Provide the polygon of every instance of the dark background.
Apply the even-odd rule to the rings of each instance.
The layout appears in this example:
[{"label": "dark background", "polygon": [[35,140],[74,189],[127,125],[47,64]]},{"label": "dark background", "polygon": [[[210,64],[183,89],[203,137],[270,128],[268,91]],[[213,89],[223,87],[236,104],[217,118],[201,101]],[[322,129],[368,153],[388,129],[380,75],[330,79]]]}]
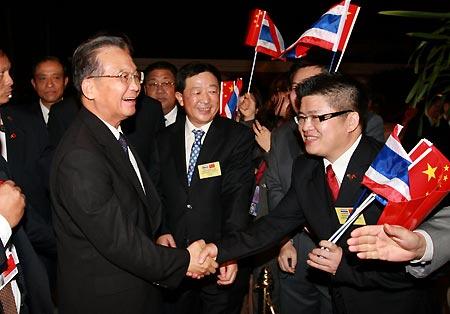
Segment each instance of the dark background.
[{"label": "dark background", "polygon": [[[282,34],[287,48],[302,33],[337,1],[300,0],[290,1],[204,1],[160,0],[145,3],[134,1],[119,1],[119,6],[108,3],[99,6],[95,3],[70,2],[54,4],[46,3],[38,6],[25,4],[11,6],[6,4],[0,11],[0,45],[7,50],[12,60],[15,79],[17,89],[29,84],[32,62],[38,57],[45,55],[55,55],[68,62],[74,50],[81,42],[99,31],[104,31],[128,35],[135,49],[134,56],[138,58],[225,59],[235,59],[252,60],[254,49],[243,44],[245,38],[250,11],[256,7],[266,10]],[[376,12],[383,10],[416,10],[440,12],[450,12],[450,0],[414,0],[410,1],[378,0],[352,1],[362,7],[344,56],[343,63],[407,64],[409,56],[418,42],[404,34],[408,32],[433,30],[439,25],[434,21],[385,16],[380,15]],[[270,58],[262,55],[257,60],[270,60]]]}]

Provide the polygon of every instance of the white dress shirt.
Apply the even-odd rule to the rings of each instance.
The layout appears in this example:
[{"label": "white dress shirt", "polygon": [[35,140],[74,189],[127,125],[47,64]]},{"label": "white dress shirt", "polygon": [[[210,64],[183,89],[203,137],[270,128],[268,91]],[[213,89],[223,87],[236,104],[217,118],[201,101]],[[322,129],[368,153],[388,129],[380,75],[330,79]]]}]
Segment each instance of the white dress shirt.
[{"label": "white dress shirt", "polygon": [[190,168],[189,167],[190,154],[195,138],[194,133],[191,131],[196,130],[203,130],[205,133],[201,140],[202,145],[209,129],[211,125],[212,121],[200,127],[195,127],[191,122],[188,117],[186,117],[185,130],[185,147],[186,157],[185,155],[186,161],[186,169]]},{"label": "white dress shirt", "polygon": [[166,127],[174,123],[176,120],[178,109],[178,108],[175,104],[175,106],[170,112],[165,115],[164,114],[165,121],[165,125]]}]

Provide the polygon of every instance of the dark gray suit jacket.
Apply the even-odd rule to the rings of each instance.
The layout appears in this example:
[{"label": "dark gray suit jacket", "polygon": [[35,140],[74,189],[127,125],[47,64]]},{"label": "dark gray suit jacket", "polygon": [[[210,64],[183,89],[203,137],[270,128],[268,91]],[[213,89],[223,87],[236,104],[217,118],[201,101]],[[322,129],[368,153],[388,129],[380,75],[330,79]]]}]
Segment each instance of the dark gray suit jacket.
[{"label": "dark gray suit jacket", "polygon": [[189,264],[189,253],[183,249],[174,249],[155,245],[153,241],[154,234],[161,222],[161,203],[154,187],[146,172],[145,168],[133,147],[129,146],[137,161],[145,190],[145,194],[138,178],[127,156],[113,134],[100,119],[83,107],[59,144],[53,160],[50,182],[51,196],[54,209],[54,225],[57,238],[59,312],[64,313],[141,313],[162,311],[160,291],[154,284],[174,287],[184,278]]},{"label": "dark gray suit jacket", "polygon": [[440,210],[433,216],[422,224],[417,228],[426,231],[431,237],[433,241],[433,256],[431,262],[424,265],[419,264],[407,266],[407,271],[416,277],[422,278],[427,276],[447,263],[450,259],[450,206],[446,206]]}]

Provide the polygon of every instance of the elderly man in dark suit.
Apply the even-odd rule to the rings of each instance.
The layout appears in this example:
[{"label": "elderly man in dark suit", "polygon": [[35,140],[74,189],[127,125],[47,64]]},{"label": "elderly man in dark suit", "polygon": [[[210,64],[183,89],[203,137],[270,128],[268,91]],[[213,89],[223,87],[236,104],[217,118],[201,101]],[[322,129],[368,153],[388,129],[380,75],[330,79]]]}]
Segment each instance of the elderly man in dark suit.
[{"label": "elderly man in dark suit", "polygon": [[129,146],[121,131],[120,122],[133,115],[142,80],[142,73],[138,72],[130,54],[131,49],[123,38],[111,36],[99,36],[86,41],[77,48],[73,56],[74,83],[81,95],[82,108],[59,144],[54,156],[50,180],[51,196],[54,207],[54,225],[57,237],[59,309],[61,313],[146,313],[150,311],[160,312],[160,286],[176,286],[187,273],[200,276],[214,271],[215,262],[210,260],[202,265],[198,264],[198,253],[204,241],[193,242],[187,249],[176,249],[155,245],[153,237],[161,222],[160,200],[143,164],[133,146]]},{"label": "elderly man in dark suit", "polygon": [[[218,116],[220,88],[220,72],[210,64],[193,63],[182,66],[177,75],[177,98],[187,115],[162,131],[158,141],[158,148],[160,156],[160,186],[165,216],[164,222],[158,242],[166,246],[184,248],[197,239],[205,239],[205,241],[216,241],[231,231],[245,229],[250,220],[249,211],[251,194],[254,178],[252,159],[254,136],[248,128],[231,120]],[[188,279],[168,299],[167,313],[175,314],[186,313],[204,314],[223,313],[239,313],[248,284],[249,270],[241,267],[235,284],[230,287],[219,286],[213,277],[194,282]],[[237,264],[228,264],[221,267],[220,283],[225,283],[236,276]]]},{"label": "elderly man in dark suit", "polygon": [[[361,184],[362,177],[381,147],[380,143],[370,137],[363,135],[362,119],[368,101],[358,83],[338,74],[320,74],[305,81],[297,90],[297,96],[300,103],[300,109],[298,117],[299,127],[307,154],[299,157],[294,163],[291,187],[277,207],[251,227],[242,232],[236,232],[219,241],[217,245],[209,244],[202,255],[216,256],[219,262],[246,256],[269,247],[277,243],[288,233],[301,225],[307,225],[309,230],[319,239],[328,239],[347,218],[348,209],[353,207],[358,200],[364,188]],[[426,292],[419,288],[415,282],[409,278],[402,265],[362,261],[348,251],[346,240],[354,226],[335,244],[327,240],[321,240],[318,248],[313,249],[309,254],[308,265],[328,273],[334,313],[432,313],[436,310],[426,298]],[[379,203],[373,203],[364,212],[358,223],[375,224],[383,209]]]}]

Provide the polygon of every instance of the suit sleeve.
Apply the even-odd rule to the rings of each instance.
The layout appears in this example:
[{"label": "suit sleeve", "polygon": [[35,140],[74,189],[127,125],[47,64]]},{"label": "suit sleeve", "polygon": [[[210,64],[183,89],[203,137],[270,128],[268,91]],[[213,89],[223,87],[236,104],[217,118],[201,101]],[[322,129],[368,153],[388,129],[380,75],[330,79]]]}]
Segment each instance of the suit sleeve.
[{"label": "suit sleeve", "polygon": [[[298,197],[299,193],[296,189],[295,184],[292,184],[289,190],[274,210],[271,211],[266,215],[253,222],[248,228],[242,231],[236,231],[230,234],[217,243],[218,251],[218,256],[217,260],[221,263],[229,260],[243,258],[268,249],[279,244],[284,237],[297,228],[304,224],[305,218]],[[293,180],[297,177],[294,173],[299,174],[294,167],[292,176]]]},{"label": "suit sleeve", "polygon": [[407,271],[417,278],[422,278],[427,276],[442,266],[450,260],[450,206],[446,206],[439,211],[433,216],[417,228],[427,232],[431,236],[433,243],[433,256],[431,262],[424,265],[420,264],[411,264],[407,266]]},{"label": "suit sleeve", "polygon": [[[126,209],[122,208],[124,200],[119,200],[115,190],[129,188],[126,186],[120,185],[112,179],[116,172],[111,166],[104,162],[104,157],[100,154],[83,150],[76,150],[68,153],[55,170],[56,176],[55,185],[57,190],[56,196],[81,232],[100,254],[120,268],[147,280],[151,282],[158,282],[170,286],[176,286],[185,275],[189,262],[189,254],[187,250],[173,249],[155,245],[148,234],[137,225],[137,220],[141,218],[132,215],[134,208]],[[126,206],[132,206],[137,203],[133,203]]]},{"label": "suit sleeve", "polygon": [[285,192],[283,189],[278,161],[282,160],[279,155],[279,151],[278,146],[279,146],[278,137],[278,133],[273,132],[271,139],[271,149],[268,155],[268,167],[265,173],[265,178],[268,189],[268,200],[269,210],[274,209],[281,200],[285,194]]},{"label": "suit sleeve", "polygon": [[222,174],[223,178],[222,182],[221,203],[223,204],[224,216],[222,229],[224,234],[237,230],[241,230],[247,227],[250,220],[249,210],[252,192],[254,185],[254,170],[252,160],[252,156],[254,149],[254,138],[252,132],[246,128],[242,128],[243,131],[237,135],[238,140],[235,145],[234,149],[224,165],[224,169],[222,169]]}]

